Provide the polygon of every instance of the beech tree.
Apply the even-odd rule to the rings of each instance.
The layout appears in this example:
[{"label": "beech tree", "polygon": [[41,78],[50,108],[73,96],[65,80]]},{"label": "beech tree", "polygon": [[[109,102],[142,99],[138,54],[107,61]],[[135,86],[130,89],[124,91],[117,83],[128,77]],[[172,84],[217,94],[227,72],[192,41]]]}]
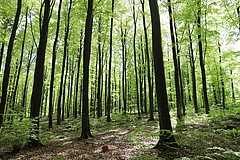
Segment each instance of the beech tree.
[{"label": "beech tree", "polygon": [[[239,94],[239,42],[239,1],[222,0],[219,4],[216,0],[192,0],[180,1],[170,0],[162,2],[156,11],[157,2],[148,0],[152,11],[151,13],[145,0],[117,1],[113,0],[83,1],[69,1],[65,0],[53,1],[18,1],[10,3],[4,0],[0,0],[0,84],[2,88],[0,109],[0,124],[2,128],[11,127],[15,124],[33,120],[36,128],[33,134],[40,138],[38,129],[39,121],[48,119],[49,128],[53,128],[57,119],[58,128],[74,119],[82,118],[82,138],[91,137],[89,119],[97,117],[99,122],[106,117],[108,121],[114,120],[115,116],[122,115],[127,118],[131,113],[131,117],[145,117],[150,120],[154,120],[155,112],[159,111],[161,132],[173,133],[168,111],[174,112],[173,118],[180,117],[185,113],[184,105],[187,113],[195,113],[201,114],[204,109],[206,113],[210,113],[210,109],[221,108],[229,108],[238,104]],[[160,137],[159,146],[168,134],[163,133]],[[161,15],[161,24],[154,25],[159,19],[157,12]]]},{"label": "beech tree", "polygon": [[[22,0],[18,0],[17,10],[15,16],[14,22],[10,39],[9,40],[7,52],[6,62],[5,64],[4,75],[2,83],[2,92],[1,96],[0,111],[0,127],[2,126],[3,122],[3,116],[4,114],[7,97],[7,92],[9,80],[10,71],[11,69],[10,65],[12,56],[13,47],[16,34],[17,29],[22,6]],[[3,53],[3,51],[1,51],[1,56]],[[3,49],[4,49],[3,45],[2,48]]]},{"label": "beech tree", "polygon": [[152,27],[152,37],[153,51],[154,61],[155,77],[156,87],[157,97],[158,111],[160,130],[160,138],[157,144],[154,148],[159,149],[165,149],[168,145],[177,146],[174,137],[172,133],[172,128],[170,116],[169,111],[168,101],[166,87],[164,68],[162,45],[161,29],[160,24],[160,19],[158,7],[158,4],[156,0],[149,0],[150,9],[151,13]]},{"label": "beech tree", "polygon": [[91,45],[92,31],[93,13],[93,0],[88,0],[88,7],[86,20],[85,29],[84,47],[83,58],[83,98],[82,117],[82,133],[81,138],[86,139],[89,137],[92,137],[92,135],[90,131],[89,116],[89,104],[88,100],[89,86],[89,63],[91,51]]},{"label": "beech tree", "polygon": [[52,55],[52,69],[51,73],[50,88],[49,105],[49,128],[52,128],[53,127],[52,124],[53,105],[53,95],[54,79],[55,71],[56,55],[57,45],[59,34],[60,23],[61,17],[61,12],[62,0],[59,1],[58,13],[57,26],[56,31],[56,35],[54,41]]},{"label": "beech tree", "polygon": [[33,122],[36,126],[35,127],[34,133],[36,136],[36,138],[31,138],[29,142],[30,146],[37,146],[41,145],[38,135],[39,133],[39,116],[41,104],[42,96],[43,79],[44,75],[44,64],[46,49],[48,33],[48,29],[50,16],[51,8],[51,4],[50,0],[44,0],[44,14],[40,37],[37,53],[36,64],[35,66],[34,79],[32,94],[31,100],[30,117],[33,121]]},{"label": "beech tree", "polygon": [[[108,84],[107,99],[106,109],[107,117],[107,121],[110,122],[111,120],[110,116],[111,100],[111,95],[112,97],[111,90],[111,77],[112,61],[112,41],[113,37],[112,39],[113,34],[112,36],[113,32],[113,18],[112,16],[110,22],[111,23],[110,26],[111,24],[110,31],[110,51],[108,69]],[[112,0],[112,15],[113,17],[114,8],[114,0]]]}]

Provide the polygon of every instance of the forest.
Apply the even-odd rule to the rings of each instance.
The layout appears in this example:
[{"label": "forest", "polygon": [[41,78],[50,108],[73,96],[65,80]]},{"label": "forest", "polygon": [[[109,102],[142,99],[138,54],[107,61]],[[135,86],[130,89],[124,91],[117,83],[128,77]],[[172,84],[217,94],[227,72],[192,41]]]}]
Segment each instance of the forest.
[{"label": "forest", "polygon": [[240,9],[240,0],[167,0],[163,1],[153,0],[6,0],[0,0],[0,151],[0,160],[11,159],[24,159],[28,160],[49,159],[59,160],[82,159],[96,160],[101,159],[117,159],[208,160],[236,160],[240,159]]}]

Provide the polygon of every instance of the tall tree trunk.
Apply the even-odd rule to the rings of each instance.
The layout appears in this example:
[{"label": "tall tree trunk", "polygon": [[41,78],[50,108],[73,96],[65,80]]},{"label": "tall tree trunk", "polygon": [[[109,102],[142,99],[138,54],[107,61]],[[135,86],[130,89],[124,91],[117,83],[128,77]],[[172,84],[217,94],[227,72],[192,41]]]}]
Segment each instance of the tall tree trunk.
[{"label": "tall tree trunk", "polygon": [[184,86],[183,82],[184,84],[182,77],[181,64],[180,57],[179,53],[180,55],[180,50],[177,31],[177,26],[173,15],[172,15],[174,27],[174,31],[176,40],[176,49],[177,53],[178,67],[179,80],[180,94],[180,102],[183,113],[183,115],[186,115],[185,102],[186,101],[183,101],[187,99],[183,97],[185,97],[184,94],[184,89],[183,84]]},{"label": "tall tree trunk", "polygon": [[92,31],[93,13],[92,15],[93,9],[93,0],[88,0],[88,6],[86,22],[85,27],[84,49],[83,58],[83,98],[82,117],[82,133],[81,138],[83,139],[87,139],[88,137],[92,137],[92,135],[90,131],[89,116],[89,104],[88,100],[89,86],[89,63],[91,51],[91,43]]},{"label": "tall tree trunk", "polygon": [[76,65],[75,64],[73,58],[71,60],[71,65],[69,69],[69,76],[70,74],[68,85],[68,89],[70,93],[68,93],[67,102],[67,118],[71,117],[70,116],[71,105],[72,106],[74,106],[73,103],[74,102],[72,96],[73,98],[74,87],[73,89],[74,78],[75,74],[74,73]]},{"label": "tall tree trunk", "polygon": [[207,92],[206,76],[205,69],[203,55],[203,51],[201,30],[202,30],[201,27],[201,0],[198,1],[198,5],[199,9],[198,7],[197,18],[197,26],[199,30],[198,37],[199,56],[201,72],[202,76],[202,80],[203,94],[203,98],[205,110],[206,114],[209,114],[210,109],[209,106]]},{"label": "tall tree trunk", "polygon": [[[150,108],[150,116],[149,120],[154,120],[154,116],[153,114],[154,110],[153,99],[153,86],[151,80],[151,69],[149,52],[148,41],[148,36],[146,24],[145,15],[146,14],[143,14],[143,22],[144,31],[145,45],[145,50],[147,66],[147,75],[149,94],[148,93],[149,98]],[[145,12],[145,7],[144,9],[145,1],[146,0],[141,0],[142,7],[142,11],[143,13]]]},{"label": "tall tree trunk", "polygon": [[68,75],[69,64],[68,66],[69,62],[69,58],[67,57],[69,57],[67,54],[66,67],[66,72],[64,77],[63,88],[63,93],[62,104],[61,108],[62,108],[61,120],[64,121],[65,117],[66,104],[65,106],[66,103],[65,101],[66,91],[65,93],[66,89],[66,83]]},{"label": "tall tree trunk", "polygon": [[123,109],[125,115],[126,113],[127,108],[126,95],[126,83],[125,79],[126,71],[126,29],[127,28],[123,29],[122,22],[121,23],[121,33],[122,49],[122,65],[123,63],[122,67],[123,65],[122,70],[122,91],[123,105]]},{"label": "tall tree trunk", "polygon": [[133,13],[134,27],[134,31],[133,42],[134,58],[134,64],[135,76],[136,90],[137,106],[138,114],[138,118],[140,118],[140,112],[139,97],[139,87],[138,78],[137,65],[136,44],[136,28],[137,30],[136,26],[137,28],[136,22],[137,24],[136,20],[135,9],[135,0],[133,0]]},{"label": "tall tree trunk", "polygon": [[[83,31],[81,28],[80,36],[79,51],[77,66],[77,73],[76,84],[75,89],[76,87],[75,92],[74,111],[73,110],[74,116],[75,120],[77,118],[78,98],[79,100],[78,94],[79,84],[79,80],[80,68],[82,53],[82,45],[83,35]],[[81,97],[80,99],[80,104],[81,102]]]},{"label": "tall tree trunk", "polygon": [[111,120],[110,116],[111,100],[111,69],[112,65],[111,67],[112,61],[112,39],[113,25],[113,21],[114,5],[114,0],[112,0],[112,9],[111,22],[110,26],[111,24],[110,31],[110,53],[109,60],[108,79],[108,90],[107,94],[108,92],[107,101],[107,107],[106,105],[107,109],[106,107],[107,111],[107,122],[110,122]]},{"label": "tall tree trunk", "polygon": [[102,60],[101,45],[101,16],[99,16],[98,23],[98,35],[99,33],[98,38],[98,71],[99,69],[98,74],[98,83],[97,87],[98,85],[97,96],[97,116],[99,119],[102,115],[102,98],[101,94],[102,86],[101,88],[102,84],[101,82],[102,76]]},{"label": "tall tree trunk", "polygon": [[142,80],[139,81],[143,84],[139,85],[142,87],[140,87],[141,91],[140,90],[141,94],[140,94],[142,97],[141,108],[141,112],[146,113],[147,113],[147,106],[146,95],[147,95],[146,91],[147,93],[146,88],[147,84],[146,83],[146,59],[145,61],[146,57],[143,55],[145,55],[143,43],[143,37],[141,36],[140,40],[141,56],[139,57],[142,57],[138,59],[141,61],[142,61],[141,74],[143,76],[139,76],[142,77]]},{"label": "tall tree trunk", "polygon": [[192,89],[193,99],[195,111],[195,113],[198,113],[199,108],[198,110],[197,95],[196,81],[195,68],[195,60],[193,52],[193,45],[192,41],[191,32],[189,28],[189,51],[190,63],[191,67],[192,79]]},{"label": "tall tree trunk", "polygon": [[2,42],[0,54],[0,71],[1,73],[1,69],[3,56],[5,44],[5,42]]},{"label": "tall tree trunk", "polygon": [[144,96],[143,92],[144,88],[143,89],[144,85],[143,87],[144,81],[144,75],[143,77],[144,73],[145,61],[144,62],[143,52],[144,52],[142,48],[143,48],[142,43],[142,37],[140,37],[140,46],[141,54],[139,54],[139,62],[141,62],[141,65],[139,65],[139,75],[140,73],[139,78],[140,88],[139,86],[140,90],[140,107],[141,113],[145,112],[143,111],[144,107]]},{"label": "tall tree trunk", "polygon": [[5,65],[4,73],[3,77],[2,88],[2,93],[0,107],[0,127],[2,126],[3,122],[3,117],[6,103],[7,95],[7,90],[9,81],[10,69],[11,68],[10,66],[12,54],[13,47],[16,34],[17,29],[22,6],[22,0],[18,0],[18,4],[14,22],[11,35],[9,40],[7,54]]},{"label": "tall tree trunk", "polygon": [[221,82],[222,96],[222,106],[224,110],[226,108],[225,103],[225,87],[223,75],[223,70],[221,66],[222,64],[222,57],[221,53],[222,55],[221,50],[220,43],[218,42],[219,57],[220,69],[219,67],[220,71],[220,76]]},{"label": "tall tree trunk", "polygon": [[177,116],[180,120],[182,116],[182,114],[181,107],[182,109],[181,102],[180,85],[179,82],[180,78],[179,77],[179,67],[177,55],[176,43],[175,39],[175,35],[173,25],[173,20],[172,11],[171,2],[172,1],[168,0],[169,6],[168,5],[169,17],[170,29],[172,45],[173,60],[174,64],[174,68],[175,82],[176,99],[177,111]]},{"label": "tall tree trunk", "polygon": [[166,84],[164,70],[163,54],[162,47],[161,30],[160,23],[160,19],[157,0],[149,0],[151,14],[152,26],[152,33],[153,53],[154,59],[155,79],[157,96],[158,112],[160,129],[161,133],[159,138],[160,138],[157,144],[154,148],[159,149],[165,149],[170,146],[176,146],[176,143],[174,137],[172,133],[172,129],[171,122],[168,105],[168,101],[166,88]]},{"label": "tall tree trunk", "polygon": [[39,129],[39,113],[41,105],[42,96],[42,92],[44,73],[44,66],[45,56],[47,41],[48,32],[50,9],[51,5],[50,4],[50,0],[44,0],[45,7],[44,11],[44,15],[43,22],[40,34],[40,38],[39,45],[37,52],[37,56],[36,61],[34,76],[34,81],[32,93],[31,102],[30,117],[36,125],[34,132],[37,137],[38,138],[33,139],[33,138],[29,140],[29,145],[34,146],[39,146],[40,144],[39,137],[38,139]]},{"label": "tall tree trunk", "polygon": [[[62,71],[60,85],[59,95],[58,99],[57,110],[57,125],[61,125],[60,124],[62,120],[61,119],[61,105],[63,90],[64,76],[66,61],[67,54],[68,50],[67,52],[68,42],[69,33],[70,21],[70,16],[72,4],[72,0],[70,0],[69,8],[68,10],[67,23],[65,27],[65,31],[64,44],[64,52],[62,66]],[[62,108],[64,105],[65,104],[62,104]]]},{"label": "tall tree trunk", "polygon": [[[33,45],[29,54],[29,57],[27,65],[27,69],[26,78],[25,80],[23,92],[22,103],[21,102],[23,109],[22,107],[22,111],[24,112],[24,115],[26,115],[26,103],[27,97],[28,83],[29,72],[30,70],[31,62],[33,51]],[[23,117],[22,115],[21,119],[21,121]]]},{"label": "tall tree trunk", "polygon": [[235,103],[235,97],[234,84],[232,76],[233,76],[233,72],[231,69],[230,73],[231,77],[231,88],[232,98],[232,102]]},{"label": "tall tree trunk", "polygon": [[54,127],[52,125],[53,107],[53,93],[54,81],[55,71],[56,55],[57,46],[59,34],[60,23],[61,17],[61,10],[62,0],[59,1],[58,13],[57,26],[56,31],[55,38],[53,46],[52,57],[52,69],[51,74],[50,85],[49,90],[50,88],[49,103],[49,110],[48,119],[49,117],[48,127],[50,128]]},{"label": "tall tree trunk", "polygon": [[25,43],[26,35],[28,20],[27,22],[28,11],[28,7],[26,10],[25,21],[24,36],[23,34],[22,46],[20,59],[19,66],[17,71],[17,75],[15,83],[15,85],[13,93],[12,101],[12,105],[13,111],[15,107],[15,103],[17,92],[19,81],[21,71],[23,58],[24,52]]},{"label": "tall tree trunk", "polygon": [[[191,84],[190,83],[190,79],[189,70],[189,64],[186,64],[187,69],[185,70],[187,70],[186,73],[186,79],[187,87],[188,88],[187,91],[188,96],[187,94],[188,98],[188,102],[191,102],[192,101],[191,94],[191,89],[190,91],[191,87],[187,85]],[[186,99],[187,99],[187,98],[186,97]]]},{"label": "tall tree trunk", "polygon": [[[98,65],[98,58],[99,54],[96,58],[95,65],[95,70],[96,68],[95,72],[94,83],[93,81],[94,85],[93,83],[94,89],[94,93],[93,91],[94,96],[93,100],[92,104],[93,102],[93,118],[95,118],[96,110],[96,106],[97,92],[97,87],[98,73],[97,69]],[[94,74],[94,69],[93,71],[93,76]]]}]

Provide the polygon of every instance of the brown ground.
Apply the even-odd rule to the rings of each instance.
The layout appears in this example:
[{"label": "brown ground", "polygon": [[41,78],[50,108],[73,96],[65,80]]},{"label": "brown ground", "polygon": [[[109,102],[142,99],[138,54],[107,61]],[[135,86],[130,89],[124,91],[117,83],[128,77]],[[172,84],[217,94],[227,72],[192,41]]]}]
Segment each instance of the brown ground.
[{"label": "brown ground", "polygon": [[[228,131],[227,127],[230,125],[226,123],[220,123],[222,120],[211,121],[211,124],[207,117],[199,117],[194,119],[190,117],[181,122],[173,121],[175,139],[178,143],[180,148],[175,150],[171,150],[159,153],[155,150],[151,149],[158,141],[158,121],[154,121],[148,122],[146,118],[140,120],[136,119],[114,121],[110,123],[102,122],[92,124],[91,129],[94,137],[87,140],[81,140],[75,135],[80,135],[80,127],[68,127],[69,123],[62,126],[51,131],[46,131],[50,139],[44,142],[44,147],[23,149],[17,153],[9,153],[4,149],[0,149],[0,159],[12,159],[41,160],[76,159],[96,160],[101,159],[159,159],[172,159],[182,157],[187,157],[191,159],[208,159],[205,157],[216,159],[226,159],[226,154],[229,160],[232,160],[238,159],[238,153],[240,158],[240,130],[239,119],[235,119],[231,122],[231,126],[235,128]],[[102,151],[102,146],[106,145],[108,146],[109,150],[105,152]],[[229,156],[228,151],[230,155],[233,151],[233,155]]]}]

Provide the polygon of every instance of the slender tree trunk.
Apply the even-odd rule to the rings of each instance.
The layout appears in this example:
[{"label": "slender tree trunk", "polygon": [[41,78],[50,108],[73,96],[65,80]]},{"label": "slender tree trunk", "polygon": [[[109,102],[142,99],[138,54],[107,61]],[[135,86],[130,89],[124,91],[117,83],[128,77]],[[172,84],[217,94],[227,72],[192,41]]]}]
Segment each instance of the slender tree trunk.
[{"label": "slender tree trunk", "polygon": [[173,106],[173,101],[172,88],[172,83],[171,72],[168,72],[169,84],[170,91],[169,89],[170,92],[169,97],[170,104],[170,108],[174,107]]},{"label": "slender tree trunk", "polygon": [[15,107],[15,103],[17,92],[19,81],[21,71],[23,58],[24,52],[25,41],[26,37],[27,26],[28,22],[27,19],[28,11],[28,7],[26,10],[25,21],[24,36],[23,35],[22,46],[20,60],[18,69],[17,73],[16,82],[15,80],[15,85],[13,93],[12,106],[13,110]]},{"label": "slender tree trunk", "polygon": [[198,7],[199,7],[197,15],[197,26],[199,30],[198,37],[199,56],[201,72],[202,76],[203,95],[203,98],[205,110],[206,114],[209,114],[210,109],[209,106],[207,92],[206,75],[205,71],[203,55],[202,38],[201,38],[202,36],[200,30],[201,32],[201,5],[200,7],[201,3],[201,0],[199,0],[198,3]]},{"label": "slender tree trunk", "polygon": [[92,135],[90,131],[89,116],[89,104],[88,100],[89,86],[89,63],[91,51],[91,43],[92,31],[93,13],[93,0],[88,0],[88,6],[86,22],[85,27],[84,49],[83,58],[83,98],[82,117],[82,133],[81,138],[83,139],[87,139],[88,137],[92,137]]},{"label": "slender tree trunk", "polygon": [[[24,115],[26,115],[26,103],[27,97],[28,83],[29,72],[30,70],[31,62],[33,51],[33,45],[32,48],[29,54],[29,59],[27,65],[27,70],[26,77],[24,85],[23,94],[22,100],[22,104]],[[23,117],[22,115],[21,119],[21,121]]]},{"label": "slender tree trunk", "polygon": [[[144,107],[144,96],[143,92],[144,88],[143,87],[144,79],[143,74],[144,76],[144,70],[145,62],[143,58],[144,58],[143,55],[142,42],[140,41],[140,45],[141,54],[139,54],[139,62],[141,62],[141,65],[139,65],[139,74],[140,72],[139,78],[140,88],[139,86],[140,90],[140,107],[141,113],[145,112],[143,111]],[[141,41],[142,39],[142,37],[140,37],[140,39]]]},{"label": "slender tree trunk", "polygon": [[121,24],[121,33],[122,49],[122,65],[123,63],[122,72],[122,90],[123,106],[123,110],[125,115],[126,113],[127,108],[126,95],[126,82],[125,78],[126,72],[126,27],[124,31],[123,29],[122,22]]},{"label": "slender tree trunk", "polygon": [[177,53],[178,67],[179,80],[180,90],[180,103],[183,111],[183,115],[186,115],[185,103],[184,99],[185,100],[187,99],[183,97],[185,97],[184,94],[184,89],[183,84],[184,86],[183,82],[184,84],[182,77],[181,64],[180,57],[179,53],[180,55],[180,50],[178,38],[177,29],[177,25],[176,25],[174,17],[172,15],[174,27],[174,31],[176,38],[175,36],[176,40],[176,49]]},{"label": "slender tree trunk", "polygon": [[230,73],[231,77],[231,88],[232,98],[232,102],[235,103],[235,97],[234,84],[232,76],[233,76],[233,72],[231,69]]},{"label": "slender tree trunk", "polygon": [[69,64],[68,66],[69,62],[69,58],[68,57],[70,56],[67,55],[66,67],[66,71],[63,84],[63,93],[62,104],[62,108],[61,106],[62,110],[62,115],[61,113],[62,117],[61,120],[64,121],[65,117],[65,116],[66,104],[65,106],[66,102],[65,98],[66,94],[66,91],[65,93],[66,89],[66,85],[68,74]]},{"label": "slender tree trunk", "polygon": [[[95,67],[96,71],[95,69],[94,85],[93,84],[94,88],[94,91],[93,95],[94,93],[93,106],[94,106],[93,109],[93,116],[95,119],[96,110],[96,106],[97,92],[97,87],[98,73],[97,69],[98,65],[98,57],[97,55],[95,63]],[[94,75],[94,70],[93,73]]]},{"label": "slender tree trunk", "polygon": [[[153,99],[153,86],[151,80],[151,69],[149,52],[148,41],[148,36],[147,29],[146,25],[145,14],[143,14],[143,25],[144,29],[145,45],[145,50],[147,66],[147,74],[148,86],[149,92],[148,97],[149,95],[150,111],[150,116],[149,120],[151,121],[154,120],[154,116],[153,114],[154,110]],[[145,1],[146,0],[141,0],[142,8],[142,12],[145,13],[145,7],[144,9]]]},{"label": "slender tree trunk", "polygon": [[191,87],[188,85],[190,84],[190,80],[189,69],[189,64],[186,64],[187,68],[186,75],[186,79],[187,87],[188,89],[187,90],[188,94],[187,92],[188,96],[188,102],[191,102],[192,101],[191,94],[191,89],[190,91]]},{"label": "slender tree trunk", "polygon": [[[116,72],[116,67],[114,67],[114,93],[117,93],[117,85]],[[115,94],[115,96],[114,100],[115,98],[114,103],[114,107],[111,109],[114,109],[116,111],[117,103],[117,94]],[[115,112],[115,113],[116,113],[116,112]]]},{"label": "slender tree trunk", "polygon": [[13,100],[14,92],[15,84],[17,76],[18,66],[19,68],[18,59],[15,63],[14,70],[14,74],[12,74],[11,73],[9,82],[8,87],[8,91],[7,95],[8,95],[6,107],[8,110],[10,114],[8,117],[8,121],[12,121],[10,122],[13,123],[13,115],[15,111],[16,113],[14,106]]},{"label": "slender tree trunk", "polygon": [[1,73],[1,69],[3,56],[5,44],[5,42],[2,42],[0,54],[0,71]]},{"label": "slender tree trunk", "polygon": [[71,62],[71,67],[69,69],[69,76],[70,74],[68,85],[68,89],[69,91],[67,101],[67,118],[71,117],[70,116],[70,111],[72,106],[74,106],[73,101],[74,103],[72,96],[73,98],[74,87],[73,89],[74,78],[75,74],[74,73],[76,64],[75,66],[75,62],[72,57]]},{"label": "slender tree trunk", "polygon": [[22,0],[18,0],[18,4],[14,22],[11,35],[9,40],[7,54],[5,65],[3,78],[2,85],[2,93],[0,107],[0,129],[3,123],[3,117],[6,103],[7,95],[7,90],[9,81],[10,69],[11,68],[10,66],[12,54],[14,42],[18,25],[20,15],[22,6]]},{"label": "slender tree trunk", "polygon": [[168,5],[169,17],[170,29],[172,45],[173,60],[174,64],[175,85],[176,97],[177,112],[177,116],[180,120],[182,116],[182,114],[181,107],[182,109],[181,102],[180,85],[179,82],[180,78],[179,77],[179,67],[177,55],[177,51],[176,47],[175,36],[173,25],[173,20],[172,11],[171,2],[172,1],[168,0],[169,6]]},{"label": "slender tree trunk", "polygon": [[139,92],[141,92],[142,100],[141,112],[146,113],[147,113],[147,106],[146,95],[147,95],[146,91],[147,93],[146,88],[147,84],[146,83],[146,62],[145,58],[147,58],[143,55],[145,55],[143,43],[143,39],[141,35],[140,42],[141,54],[141,58],[138,59],[142,59],[141,62],[142,60],[142,64],[141,71],[142,69],[141,74],[143,75],[139,77],[142,77],[142,80],[139,82],[143,83],[139,86],[143,86],[139,88],[142,88],[142,91]]},{"label": "slender tree trunk", "polygon": [[219,57],[220,69],[219,67],[220,71],[221,84],[222,92],[222,106],[224,110],[226,108],[225,103],[225,86],[223,76],[223,70],[221,66],[222,64],[222,58],[221,53],[222,55],[221,50],[220,44],[218,41],[218,45],[219,55],[220,53]]},{"label": "slender tree trunk", "polygon": [[51,128],[53,127],[52,123],[53,109],[53,93],[54,81],[55,71],[56,55],[57,46],[59,34],[60,23],[61,17],[61,10],[62,0],[59,1],[58,14],[57,26],[56,31],[55,38],[53,46],[52,57],[52,67],[50,83],[49,104],[49,115],[48,113],[49,122],[48,127]]},{"label": "slender tree trunk", "polygon": [[111,67],[112,61],[112,39],[113,25],[113,21],[114,5],[114,0],[112,0],[112,15],[111,20],[110,35],[110,53],[109,60],[108,79],[108,89],[107,104],[106,108],[107,110],[107,122],[110,122],[111,120],[110,116],[111,100],[111,69],[112,65]]},{"label": "slender tree trunk", "polygon": [[98,38],[98,71],[99,69],[98,76],[98,83],[97,87],[98,85],[97,96],[97,116],[99,119],[102,115],[102,98],[101,93],[102,87],[101,89],[102,83],[101,85],[102,73],[102,60],[101,45],[101,16],[99,16],[98,25],[98,35],[99,33]]},{"label": "slender tree trunk", "polygon": [[42,92],[44,73],[44,66],[45,56],[47,41],[48,31],[50,10],[51,6],[50,4],[50,0],[44,0],[45,7],[44,11],[44,15],[43,22],[40,34],[40,38],[39,45],[37,52],[37,56],[36,61],[34,76],[34,81],[32,93],[31,102],[30,117],[36,125],[34,132],[37,137],[38,138],[33,139],[32,137],[29,142],[29,145],[34,146],[39,146],[40,144],[39,137],[38,139],[39,131],[39,113],[41,105],[42,96]]},{"label": "slender tree trunk", "polygon": [[[40,110],[40,114],[39,118],[41,118],[43,116],[43,112],[45,104],[42,102],[44,102],[44,98],[47,92],[46,89],[47,91],[45,84],[43,83],[42,92],[41,105]],[[47,72],[47,67],[45,67],[44,71],[44,75],[43,82],[47,79],[46,78]]]},{"label": "slender tree trunk", "polygon": [[157,97],[158,111],[160,130],[161,131],[160,138],[157,144],[154,148],[159,149],[165,149],[170,146],[177,146],[174,137],[172,133],[172,127],[171,122],[168,105],[168,101],[166,88],[166,84],[164,70],[163,54],[162,49],[161,29],[160,24],[160,19],[157,0],[149,0],[151,14],[152,26],[152,34],[153,52],[154,60],[155,78]]},{"label": "slender tree trunk", "polygon": [[[77,117],[78,99],[79,99],[78,95],[79,83],[80,67],[82,54],[82,43],[83,35],[83,31],[81,28],[80,36],[79,51],[78,59],[77,68],[77,73],[76,84],[75,89],[76,87],[75,92],[74,110],[73,114],[74,112],[74,116],[75,120]],[[80,99],[80,104],[81,102],[81,97]]]},{"label": "slender tree trunk", "polygon": [[63,108],[64,104],[61,105],[63,91],[64,76],[66,61],[67,54],[68,40],[69,34],[70,20],[70,16],[72,4],[72,0],[70,0],[70,2],[68,12],[67,25],[66,23],[65,29],[64,46],[64,52],[62,66],[62,71],[60,85],[59,95],[58,99],[57,110],[57,125],[60,125],[61,121],[62,121],[61,116],[62,112],[61,114],[61,107],[62,105]]},{"label": "slender tree trunk", "polygon": [[[107,110],[108,96],[108,76],[106,72],[105,75],[105,87],[104,85],[105,89],[105,99],[104,97],[105,101],[105,117],[107,114]],[[107,69],[107,62],[106,64],[106,71]]]},{"label": "slender tree trunk", "polygon": [[195,60],[193,52],[193,45],[192,41],[191,32],[189,28],[189,44],[190,42],[189,51],[190,63],[191,67],[192,79],[192,89],[193,99],[194,103],[195,113],[199,113],[198,112],[199,108],[198,110],[197,95],[196,81],[195,68]]},{"label": "slender tree trunk", "polygon": [[135,76],[136,90],[137,106],[138,114],[138,118],[140,118],[140,112],[139,97],[139,87],[138,78],[137,65],[136,44],[136,28],[137,30],[136,22],[135,7],[135,0],[133,0],[133,12],[134,28],[134,33],[133,42],[134,58],[134,64]]},{"label": "slender tree trunk", "polygon": [[82,116],[82,112],[83,100],[83,79],[81,79],[80,84],[80,95],[79,100],[80,98],[79,107],[79,111],[78,112],[79,116]]},{"label": "slender tree trunk", "polygon": [[158,112],[160,128],[161,131],[160,138],[157,144],[154,148],[159,149],[165,148],[170,145],[176,145],[176,143],[172,133],[172,127],[171,122],[168,105],[168,101],[167,94],[165,77],[164,70],[162,46],[161,31],[160,22],[160,18],[158,8],[157,0],[149,0],[151,14],[152,24],[152,37],[154,62],[155,76],[156,88],[157,96]]}]

